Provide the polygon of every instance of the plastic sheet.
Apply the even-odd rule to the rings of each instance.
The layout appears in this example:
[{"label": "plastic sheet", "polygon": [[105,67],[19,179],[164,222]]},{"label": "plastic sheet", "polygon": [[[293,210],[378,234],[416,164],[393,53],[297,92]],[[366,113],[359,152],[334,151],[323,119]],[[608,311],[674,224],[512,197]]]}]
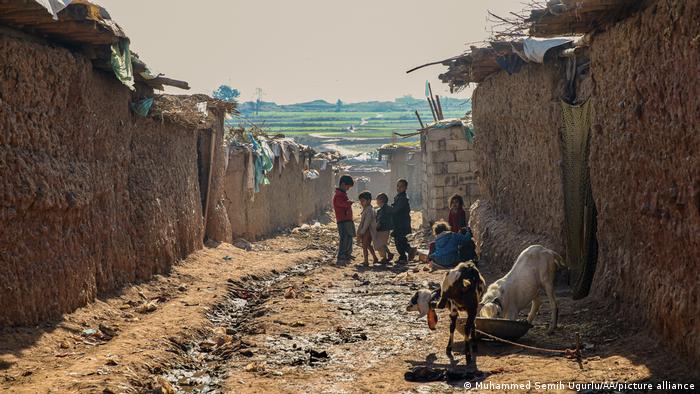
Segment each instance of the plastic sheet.
[{"label": "plastic sheet", "polygon": [[71,3],[72,0],[34,0],[38,3],[47,9],[52,16],[54,20],[58,20],[57,14]]}]

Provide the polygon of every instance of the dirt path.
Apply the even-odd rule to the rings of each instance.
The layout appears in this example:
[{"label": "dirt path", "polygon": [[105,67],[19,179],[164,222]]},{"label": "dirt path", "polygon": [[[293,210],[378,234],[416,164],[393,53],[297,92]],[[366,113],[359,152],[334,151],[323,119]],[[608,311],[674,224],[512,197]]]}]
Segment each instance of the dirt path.
[{"label": "dirt path", "polygon": [[[414,365],[450,366],[444,353],[448,332],[447,316],[441,313],[437,331],[429,331],[425,322],[404,311],[414,290],[441,281],[442,273],[425,271],[418,262],[399,266],[337,266],[331,262],[335,232],[333,224],[296,231],[254,244],[250,252],[224,244],[196,253],[173,269],[172,273],[112,295],[64,317],[60,323],[33,328],[0,331],[0,389],[12,392],[161,392],[310,393],[377,392],[440,392],[463,391],[464,381],[440,382],[417,384],[404,381],[404,373]],[[557,391],[568,391],[568,382],[641,381],[654,380],[688,381],[693,374],[635,326],[618,320],[593,301],[575,303],[562,292],[558,295],[561,303],[560,327],[552,337],[544,334],[549,311],[545,302],[532,330],[522,341],[530,345],[552,348],[571,348],[579,331],[586,346],[584,363],[489,342],[479,344],[478,364],[481,374],[469,383],[526,384],[549,383]],[[490,283],[495,278],[486,266],[481,268]]]}]

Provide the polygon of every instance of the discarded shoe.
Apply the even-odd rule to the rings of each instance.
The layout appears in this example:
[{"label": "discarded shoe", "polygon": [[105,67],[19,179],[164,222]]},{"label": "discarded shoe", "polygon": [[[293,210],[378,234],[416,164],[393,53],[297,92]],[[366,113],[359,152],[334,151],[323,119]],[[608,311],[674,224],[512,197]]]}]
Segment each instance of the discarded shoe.
[{"label": "discarded shoe", "polygon": [[432,368],[427,366],[416,366],[409,371],[404,374],[405,380],[412,382],[427,382],[442,381],[446,379],[447,373],[445,369],[436,368]]}]

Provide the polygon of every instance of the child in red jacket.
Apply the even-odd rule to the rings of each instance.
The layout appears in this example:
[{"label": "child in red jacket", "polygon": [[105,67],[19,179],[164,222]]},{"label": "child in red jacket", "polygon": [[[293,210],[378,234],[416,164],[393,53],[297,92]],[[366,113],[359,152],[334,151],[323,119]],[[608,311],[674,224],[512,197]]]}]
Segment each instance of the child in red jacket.
[{"label": "child in red jacket", "polygon": [[339,241],[337,257],[337,263],[347,263],[352,257],[352,252],[353,240],[355,236],[355,228],[353,220],[352,205],[353,201],[348,199],[347,192],[354,184],[353,178],[348,175],[342,175],[339,181],[339,186],[336,190],[333,200],[333,205],[335,213],[339,235]]}]

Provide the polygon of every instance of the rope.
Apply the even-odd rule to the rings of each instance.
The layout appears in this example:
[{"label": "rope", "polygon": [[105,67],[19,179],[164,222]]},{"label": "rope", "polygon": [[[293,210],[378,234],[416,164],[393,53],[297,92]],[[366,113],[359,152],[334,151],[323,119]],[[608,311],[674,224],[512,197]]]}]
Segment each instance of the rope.
[{"label": "rope", "polygon": [[485,336],[497,341],[527,349],[537,351],[550,353],[557,354],[562,354],[570,358],[576,358],[577,360],[581,360],[580,338],[577,334],[577,345],[576,349],[566,349],[562,350],[541,348],[527,345],[521,344],[500,338],[482,331],[478,329],[475,329],[478,334]]}]

